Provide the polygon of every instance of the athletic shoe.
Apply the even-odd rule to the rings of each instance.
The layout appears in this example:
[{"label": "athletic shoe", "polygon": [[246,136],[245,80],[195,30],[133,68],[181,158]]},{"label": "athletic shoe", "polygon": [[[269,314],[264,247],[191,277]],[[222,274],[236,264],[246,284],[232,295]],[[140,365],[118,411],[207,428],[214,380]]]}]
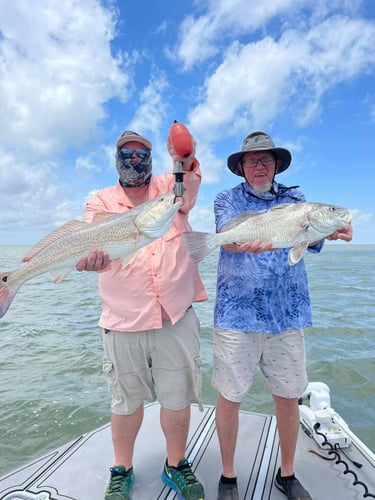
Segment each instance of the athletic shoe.
[{"label": "athletic shoe", "polygon": [[281,472],[279,467],[274,483],[277,488],[286,495],[289,500],[313,500],[309,493],[305,490],[299,481],[294,477],[290,479],[286,480],[281,477]]},{"label": "athletic shoe", "polygon": [[116,466],[110,469],[111,475],[105,494],[105,500],[131,500],[131,494],[134,482],[134,477],[133,468],[130,468],[127,472],[124,466]]},{"label": "athletic shoe", "polygon": [[176,491],[182,500],[204,500],[204,490],[202,485],[191,470],[191,466],[187,460],[184,459],[179,462],[178,467],[168,466],[166,462],[161,476],[162,480],[167,486]]},{"label": "athletic shoe", "polygon": [[218,494],[217,500],[239,500],[239,497],[237,483],[223,483],[220,479],[219,483]]}]

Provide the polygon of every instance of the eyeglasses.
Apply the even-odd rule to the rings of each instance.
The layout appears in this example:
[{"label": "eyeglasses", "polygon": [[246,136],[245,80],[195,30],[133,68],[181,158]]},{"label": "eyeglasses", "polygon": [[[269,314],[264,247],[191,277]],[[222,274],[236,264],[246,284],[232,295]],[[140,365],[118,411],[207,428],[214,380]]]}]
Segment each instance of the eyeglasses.
[{"label": "eyeglasses", "polygon": [[260,158],[258,158],[252,157],[248,158],[244,161],[242,161],[242,165],[246,167],[256,167],[259,161],[263,166],[269,166],[275,163],[275,159],[271,156],[264,156]]},{"label": "eyeglasses", "polygon": [[151,152],[149,149],[143,149],[139,148],[135,149],[127,148],[123,148],[119,150],[119,151],[124,158],[132,158],[134,151],[138,157],[142,158],[146,158],[150,156]]}]

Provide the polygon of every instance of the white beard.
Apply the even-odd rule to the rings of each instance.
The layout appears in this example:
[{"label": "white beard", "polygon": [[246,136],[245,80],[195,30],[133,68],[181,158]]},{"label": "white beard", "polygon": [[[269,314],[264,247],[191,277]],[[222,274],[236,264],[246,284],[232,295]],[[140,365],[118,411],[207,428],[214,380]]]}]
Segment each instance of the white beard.
[{"label": "white beard", "polygon": [[267,182],[267,183],[260,186],[261,185],[255,185],[251,186],[252,189],[255,195],[256,194],[261,195],[265,193],[269,192],[273,184],[271,181]]}]

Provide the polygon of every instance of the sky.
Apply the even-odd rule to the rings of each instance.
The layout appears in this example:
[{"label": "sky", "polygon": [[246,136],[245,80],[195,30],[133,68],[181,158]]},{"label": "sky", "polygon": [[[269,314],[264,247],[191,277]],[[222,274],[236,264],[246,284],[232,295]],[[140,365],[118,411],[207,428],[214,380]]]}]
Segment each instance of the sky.
[{"label": "sky", "polygon": [[172,160],[165,148],[169,130],[175,119],[188,126],[196,141],[196,154],[201,164],[202,184],[197,204],[189,218],[194,230],[214,231],[213,201],[217,193],[238,184],[242,180],[227,169],[226,160],[229,155],[240,150],[243,139],[251,132],[259,130],[269,133],[276,145],[291,150],[293,160],[287,171],[277,176],[277,180],[287,185],[299,185],[307,200],[344,206],[352,212],[354,232],[352,244],[375,244],[374,148],[375,138],[375,2],[371,0],[259,0],[137,0],[63,0],[0,0],[0,245],[33,244],[52,230],[71,219],[82,219],[85,201],[99,189],[115,184],[118,178],[114,158],[116,141],[124,130],[133,130],[149,138],[153,145],[153,170],[155,174],[172,170]]}]

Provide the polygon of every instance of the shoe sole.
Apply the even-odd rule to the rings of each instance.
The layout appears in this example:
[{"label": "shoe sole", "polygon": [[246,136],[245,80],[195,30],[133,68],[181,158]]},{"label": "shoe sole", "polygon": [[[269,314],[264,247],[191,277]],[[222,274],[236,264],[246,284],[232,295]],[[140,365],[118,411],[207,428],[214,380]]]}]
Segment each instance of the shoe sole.
[{"label": "shoe sole", "polygon": [[177,496],[179,500],[184,500],[176,488],[176,486],[172,479],[163,471],[161,476],[163,483],[177,493]]},{"label": "shoe sole", "polygon": [[[177,496],[179,500],[184,500],[184,497],[182,496],[181,495],[176,488],[176,486],[172,479],[163,471],[161,477],[162,480],[166,486],[167,486],[177,493]],[[197,500],[204,500],[204,497],[200,497],[202,498],[196,499]]]}]

